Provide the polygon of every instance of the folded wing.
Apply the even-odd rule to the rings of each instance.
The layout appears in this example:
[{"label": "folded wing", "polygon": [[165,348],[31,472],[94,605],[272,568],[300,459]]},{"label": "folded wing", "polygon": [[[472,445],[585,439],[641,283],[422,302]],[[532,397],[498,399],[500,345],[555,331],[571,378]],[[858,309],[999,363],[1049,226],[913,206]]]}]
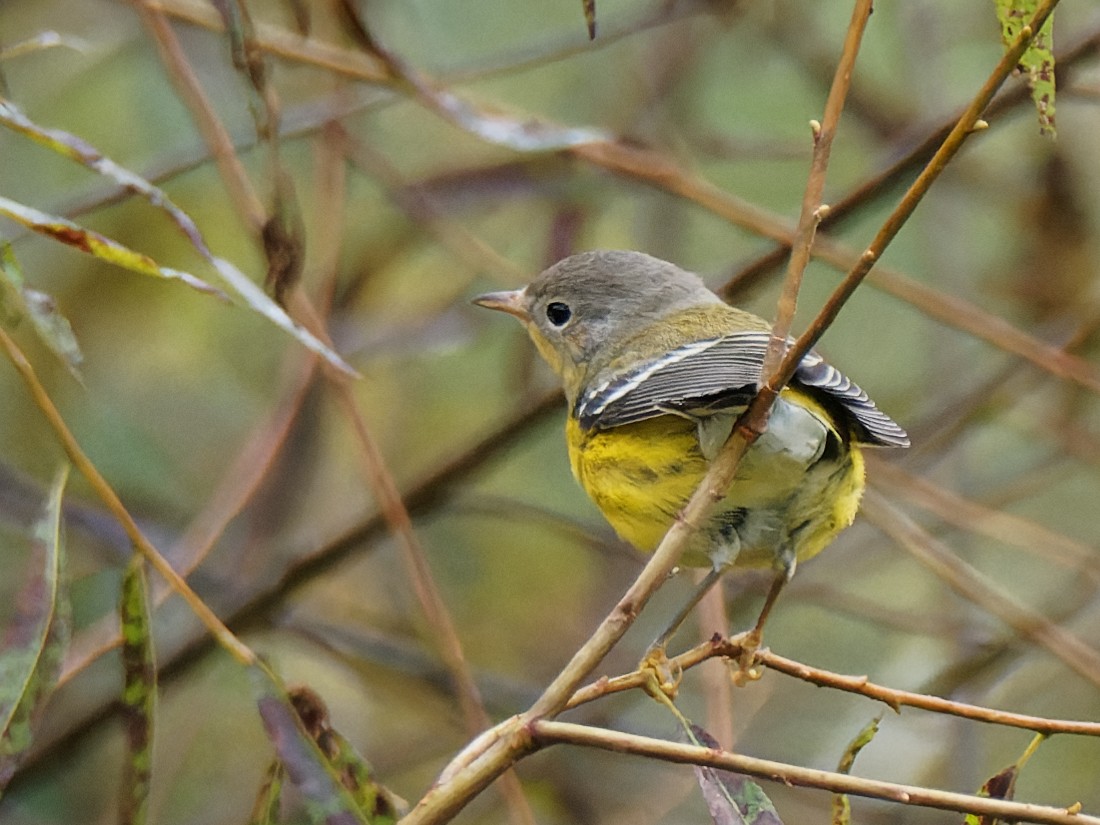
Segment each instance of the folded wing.
[{"label": "folded wing", "polygon": [[[583,429],[607,429],[669,413],[697,418],[746,406],[756,392],[769,339],[768,332],[746,331],[683,345],[654,360],[596,382],[575,401],[574,414]],[[803,358],[791,382],[793,386],[816,390],[826,399],[831,399],[847,417],[856,440],[867,445],[906,447],[910,442],[904,430],[888,416],[879,410],[863,390],[813,352]]]}]

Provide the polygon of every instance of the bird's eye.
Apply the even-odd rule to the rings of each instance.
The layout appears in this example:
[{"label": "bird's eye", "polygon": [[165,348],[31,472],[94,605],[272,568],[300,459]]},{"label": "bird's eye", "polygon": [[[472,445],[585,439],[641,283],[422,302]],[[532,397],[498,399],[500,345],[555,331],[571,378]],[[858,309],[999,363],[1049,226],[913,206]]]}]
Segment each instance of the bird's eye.
[{"label": "bird's eye", "polygon": [[572,312],[569,306],[561,302],[552,302],[546,306],[546,315],[551,324],[557,327],[562,327],[571,319]]}]

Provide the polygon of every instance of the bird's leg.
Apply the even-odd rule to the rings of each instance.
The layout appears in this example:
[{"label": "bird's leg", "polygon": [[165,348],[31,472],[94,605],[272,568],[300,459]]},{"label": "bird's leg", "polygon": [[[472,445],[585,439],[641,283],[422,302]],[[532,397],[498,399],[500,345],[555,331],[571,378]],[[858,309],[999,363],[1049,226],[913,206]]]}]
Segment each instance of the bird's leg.
[{"label": "bird's leg", "polygon": [[639,666],[639,670],[646,670],[654,673],[661,690],[667,694],[674,695],[678,687],[681,675],[670,667],[666,652],[667,645],[683,623],[709,590],[715,585],[726,568],[724,566],[712,568],[700,582],[687,601],[664,630],[649,647]]},{"label": "bird's leg", "polygon": [[750,681],[756,681],[763,673],[753,665],[756,652],[761,645],[763,629],[774,605],[780,593],[793,576],[797,561],[794,551],[787,547],[777,557],[775,562],[776,572],[762,608],[754,627],[740,636],[741,653],[738,659],[738,670],[734,675],[735,683],[742,685]]}]

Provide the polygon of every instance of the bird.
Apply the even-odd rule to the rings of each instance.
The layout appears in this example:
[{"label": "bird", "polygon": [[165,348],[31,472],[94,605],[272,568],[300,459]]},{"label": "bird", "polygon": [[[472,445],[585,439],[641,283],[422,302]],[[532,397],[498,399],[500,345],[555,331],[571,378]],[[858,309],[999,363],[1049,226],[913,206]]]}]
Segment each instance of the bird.
[{"label": "bird", "polygon": [[[473,303],[520,319],[540,355],[561,380],[568,407],[566,439],[571,472],[620,537],[642,552],[652,552],[681,512],[759,388],[772,327],[761,317],[723,302],[696,274],[644,253],[625,250],[595,250],[572,255],[549,267],[523,288],[479,295]],[[797,564],[820,553],[854,520],[865,485],[864,447],[908,447],[908,434],[856,385],[812,350],[802,358],[791,379],[775,401],[765,430],[746,452],[727,491],[689,541],[679,563],[710,569],[693,597],[651,649],[661,648],[718,576],[732,567],[771,567],[777,573],[756,627],[756,643],[770,607]]]}]

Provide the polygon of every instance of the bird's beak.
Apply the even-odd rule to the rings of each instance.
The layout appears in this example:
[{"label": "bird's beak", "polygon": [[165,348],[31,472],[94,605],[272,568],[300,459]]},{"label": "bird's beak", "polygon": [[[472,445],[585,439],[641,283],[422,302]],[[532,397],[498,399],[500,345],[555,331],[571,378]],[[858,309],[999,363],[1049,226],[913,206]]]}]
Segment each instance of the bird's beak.
[{"label": "bird's beak", "polygon": [[481,295],[473,299],[474,304],[491,309],[505,312],[514,316],[525,322],[530,320],[530,315],[527,309],[524,288],[519,290],[492,292]]}]

